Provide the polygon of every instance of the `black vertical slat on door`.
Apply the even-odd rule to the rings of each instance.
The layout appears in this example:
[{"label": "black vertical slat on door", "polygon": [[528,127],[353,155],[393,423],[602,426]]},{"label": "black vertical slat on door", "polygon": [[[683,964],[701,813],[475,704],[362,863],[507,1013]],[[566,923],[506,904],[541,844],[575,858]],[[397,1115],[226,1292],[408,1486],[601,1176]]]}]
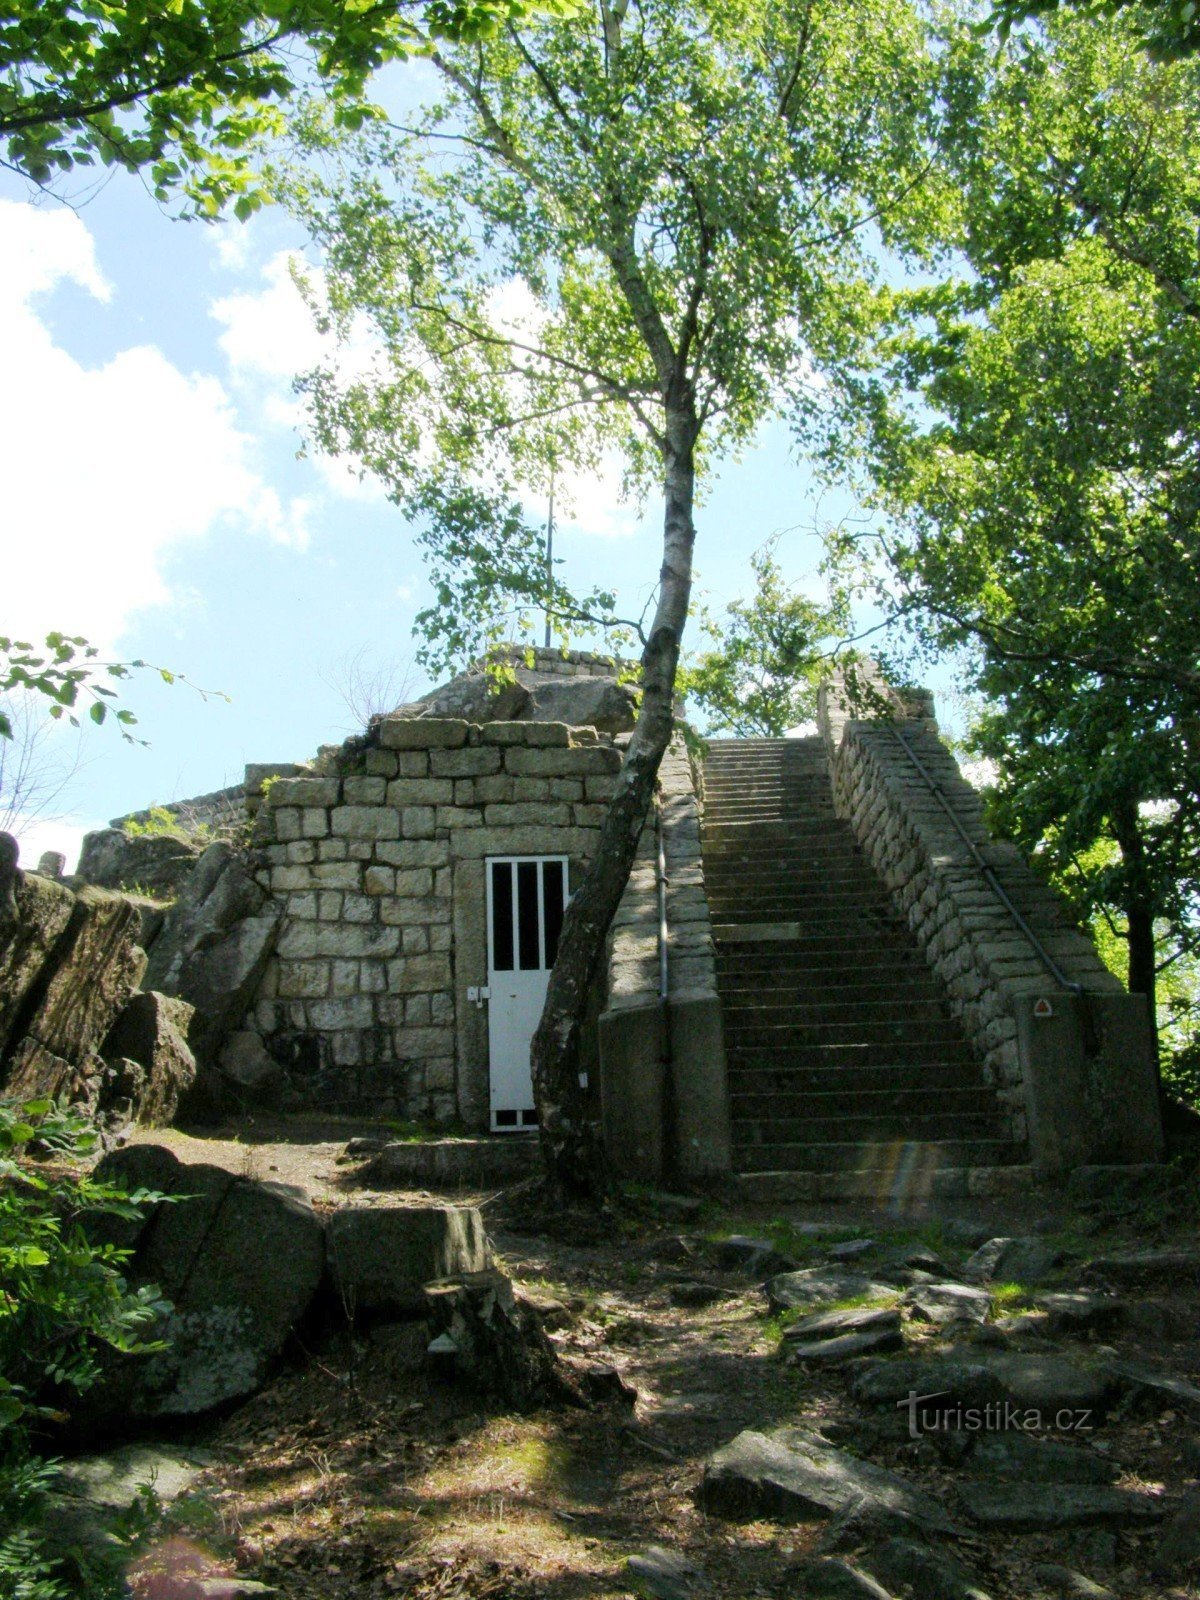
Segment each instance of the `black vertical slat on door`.
[{"label": "black vertical slat on door", "polygon": [[538,907],[538,863],[533,861],[520,861],[517,865],[518,954],[519,969],[523,971],[537,971],[541,967]]},{"label": "black vertical slat on door", "polygon": [[492,929],[494,970],[498,972],[514,970],[512,863],[507,862],[492,863]]},{"label": "black vertical slat on door", "polygon": [[564,892],[563,863],[559,861],[547,861],[542,864],[543,878],[543,903],[545,966],[551,968],[556,957],[564,914]]}]

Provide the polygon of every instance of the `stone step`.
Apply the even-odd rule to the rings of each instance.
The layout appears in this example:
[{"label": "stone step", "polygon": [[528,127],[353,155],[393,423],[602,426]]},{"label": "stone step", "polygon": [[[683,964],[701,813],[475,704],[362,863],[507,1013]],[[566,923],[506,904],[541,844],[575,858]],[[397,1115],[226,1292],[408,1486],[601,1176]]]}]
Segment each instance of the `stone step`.
[{"label": "stone step", "polygon": [[915,1028],[930,1025],[957,1026],[944,1001],[936,995],[909,998],[893,995],[869,999],[844,1000],[815,993],[801,994],[789,987],[721,995],[723,1012],[730,1028],[748,1024],[774,1027],[822,1025],[888,1027],[896,1023],[911,1023]]},{"label": "stone step", "polygon": [[747,1047],[784,1049],[907,1044],[922,1047],[960,1042],[962,1032],[948,1019],[889,1020],[877,1022],[865,1019],[857,1021],[806,1023],[800,1020],[772,1022],[739,1012],[725,1013],[724,1028],[727,1047],[733,1049]]},{"label": "stone step", "polygon": [[946,990],[926,974],[882,973],[876,982],[867,982],[852,973],[838,973],[835,979],[828,973],[809,974],[767,968],[757,973],[722,972],[722,995],[730,1000],[730,1005],[752,1005],[771,1002],[780,995],[794,994],[798,1004],[839,1005],[869,1005],[873,1002],[903,1002],[909,1005],[932,1003],[940,1008],[946,1007]]},{"label": "stone step", "polygon": [[786,1044],[780,1041],[762,1042],[726,1037],[726,1053],[730,1071],[740,1068],[778,1070],[824,1068],[841,1071],[861,1067],[890,1067],[976,1065],[976,1060],[965,1040],[958,1036],[952,1040],[933,1043],[927,1040],[871,1042],[856,1039],[839,1043]]},{"label": "stone step", "polygon": [[947,1163],[939,1146],[909,1142],[886,1163],[832,1171],[741,1172],[733,1178],[745,1202],[781,1204],[824,1201],[865,1200],[877,1205],[902,1206],[908,1201],[921,1202],[931,1196],[944,1199],[1027,1193],[1034,1181],[1031,1168],[1021,1164],[1019,1152],[1011,1164],[956,1167]]},{"label": "stone step", "polygon": [[869,1144],[853,1141],[823,1143],[777,1143],[743,1147],[734,1142],[733,1165],[738,1174],[756,1172],[799,1172],[893,1170],[902,1163],[920,1160],[946,1168],[975,1167],[998,1167],[1018,1163],[1023,1153],[1021,1147],[1003,1139],[943,1140],[910,1140],[900,1138]]},{"label": "stone step", "polygon": [[849,1111],[824,1117],[782,1118],[766,1122],[734,1115],[731,1126],[733,1144],[744,1162],[748,1153],[765,1147],[798,1146],[853,1142],[861,1144],[915,1141],[926,1142],[964,1141],[997,1139],[1002,1133],[995,1111],[966,1114],[926,1112],[903,1117],[859,1115]]},{"label": "stone step", "polygon": [[981,1087],[980,1068],[974,1060],[939,1063],[924,1062],[920,1064],[828,1067],[816,1066],[731,1066],[727,1075],[731,1098],[744,1097],[747,1101],[782,1099],[789,1102],[832,1095],[856,1100],[878,1094],[902,1102],[912,1095],[915,1102],[929,1103],[928,1096],[984,1093],[994,1103],[993,1090]]}]

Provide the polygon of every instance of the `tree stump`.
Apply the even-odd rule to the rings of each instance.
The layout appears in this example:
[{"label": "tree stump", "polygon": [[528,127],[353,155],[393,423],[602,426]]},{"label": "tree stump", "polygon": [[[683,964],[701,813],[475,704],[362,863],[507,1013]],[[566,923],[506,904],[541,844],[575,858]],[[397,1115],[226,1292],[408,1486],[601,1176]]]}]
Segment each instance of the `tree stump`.
[{"label": "tree stump", "polygon": [[527,1412],[552,1404],[588,1405],[585,1395],[559,1360],[533,1307],[517,1304],[511,1281],[499,1271],[484,1271],[426,1285],[425,1296],[432,1330],[431,1355],[481,1392],[495,1396],[516,1411]]}]

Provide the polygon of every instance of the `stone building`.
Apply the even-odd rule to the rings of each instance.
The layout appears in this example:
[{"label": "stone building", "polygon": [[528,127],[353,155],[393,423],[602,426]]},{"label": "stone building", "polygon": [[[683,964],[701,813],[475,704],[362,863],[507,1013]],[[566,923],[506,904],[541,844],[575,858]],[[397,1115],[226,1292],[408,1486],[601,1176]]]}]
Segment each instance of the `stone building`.
[{"label": "stone building", "polygon": [[[902,1168],[951,1193],[1028,1182],[1031,1171],[1159,1159],[1161,1147],[1149,1014],[1104,968],[1086,934],[1013,848],[989,838],[977,796],[938,737],[928,696],[856,712],[840,681],[822,692],[818,735],[808,740],[720,741],[699,765],[678,736],[662,764],[658,797],[612,931],[586,1034],[585,1066],[617,1170],[651,1179],[748,1172],[764,1194],[876,1192]],[[415,1120],[463,1132],[511,1135],[536,1126],[528,1058],[567,901],[594,856],[634,711],[614,660],[540,651],[502,686],[473,673],[386,717],[305,767],[248,769],[243,801],[253,820],[248,855],[215,844],[200,859],[150,946],[150,979],[197,1005],[201,1073],[245,1102]]]}]

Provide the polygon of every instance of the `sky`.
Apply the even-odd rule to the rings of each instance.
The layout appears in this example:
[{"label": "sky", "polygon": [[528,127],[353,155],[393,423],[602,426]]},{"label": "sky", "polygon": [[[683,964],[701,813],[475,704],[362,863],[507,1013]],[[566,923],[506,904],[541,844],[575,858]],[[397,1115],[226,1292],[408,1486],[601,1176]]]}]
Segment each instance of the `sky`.
[{"label": "sky", "polygon": [[[430,686],[413,663],[413,619],[428,597],[421,555],[402,516],[343,460],[299,455],[305,419],[292,380],[319,358],[323,345],[292,279],[288,262],[307,247],[300,229],[277,209],[213,225],[172,220],[137,178],[119,173],[69,207],[3,174],[0,188],[0,634],[33,639],[53,628],[85,635],[110,659],[144,659],[187,680],[169,687],[153,674],[138,674],[121,690],[145,745],[125,744],[111,727],[55,736],[41,759],[65,781],[46,818],[10,820],[27,867],[51,847],[74,859],[83,833],[122,813],[237,783],[246,762],[304,760],[358,727],[344,694],[347,677],[391,674],[397,702]],[[713,610],[750,591],[749,558],[773,534],[788,577],[814,581],[821,553],[815,527],[855,511],[849,497],[818,485],[780,424],[767,429],[740,462],[724,462],[697,517],[697,591]],[[620,610],[641,612],[658,572],[661,529],[653,502],[643,512],[620,502],[615,474],[582,484],[574,520],[555,531],[568,583],[616,587]]]}]

